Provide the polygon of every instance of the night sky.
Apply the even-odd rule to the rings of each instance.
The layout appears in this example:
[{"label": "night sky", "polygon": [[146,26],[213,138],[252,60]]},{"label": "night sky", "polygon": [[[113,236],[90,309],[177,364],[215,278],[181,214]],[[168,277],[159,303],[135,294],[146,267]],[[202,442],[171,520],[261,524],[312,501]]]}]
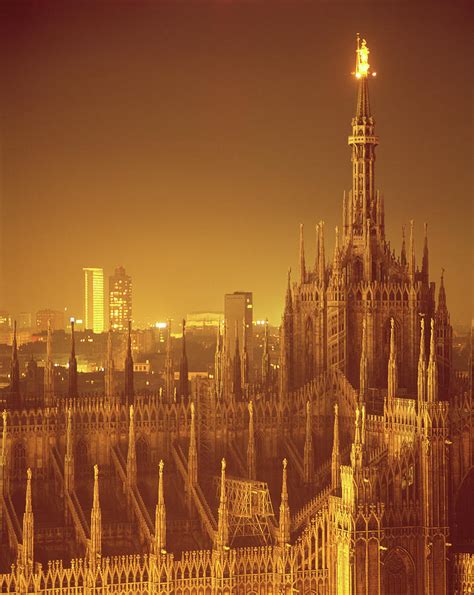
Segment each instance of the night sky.
[{"label": "night sky", "polygon": [[326,255],[332,259],[335,226],[341,222],[342,192],[351,186],[350,152],[347,143],[356,95],[354,71],[356,32],[366,38],[377,79],[370,79],[371,104],[380,141],[377,151],[376,185],[385,195],[387,235],[399,253],[402,224],[415,219],[417,259],[420,263],[424,220],[429,224],[431,278],[437,282],[444,266],[448,303],[454,324],[470,321],[472,301],[472,86],[471,3],[358,3],[146,3],[52,3],[45,1],[0,4],[0,33],[3,283],[0,306],[17,313],[46,307],[65,308],[82,317],[82,266],[103,266],[107,277],[120,264],[134,277],[134,321],[150,321],[198,310],[223,310],[223,293],[238,290],[254,291],[255,315],[279,323],[288,267],[297,268],[299,223],[304,222],[308,261],[314,261],[314,225],[322,218],[326,223]]}]

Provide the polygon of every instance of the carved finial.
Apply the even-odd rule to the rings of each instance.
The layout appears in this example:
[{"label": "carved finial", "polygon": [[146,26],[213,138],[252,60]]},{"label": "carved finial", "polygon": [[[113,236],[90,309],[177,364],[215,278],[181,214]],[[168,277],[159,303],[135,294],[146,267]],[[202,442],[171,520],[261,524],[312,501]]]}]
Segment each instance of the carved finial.
[{"label": "carved finial", "polygon": [[221,471],[224,472],[226,468],[226,462],[225,458],[222,458],[221,463]]},{"label": "carved finial", "polygon": [[434,342],[435,333],[434,326],[435,328],[434,320],[435,319],[431,318],[431,324],[430,345],[430,360],[435,360],[435,340]]},{"label": "carved finial", "polygon": [[94,480],[97,481],[98,479],[99,473],[99,469],[97,464],[95,464],[94,467]]},{"label": "carved finial", "polygon": [[283,468],[284,469],[288,468],[287,467],[287,460],[285,457],[282,462]]}]

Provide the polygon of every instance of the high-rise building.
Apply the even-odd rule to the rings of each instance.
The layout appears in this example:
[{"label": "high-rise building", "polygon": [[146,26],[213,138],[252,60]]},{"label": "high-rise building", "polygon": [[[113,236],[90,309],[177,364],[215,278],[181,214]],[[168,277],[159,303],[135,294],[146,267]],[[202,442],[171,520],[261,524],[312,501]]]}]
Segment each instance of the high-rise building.
[{"label": "high-rise building", "polygon": [[109,315],[110,327],[114,330],[125,331],[128,327],[128,321],[132,319],[132,281],[130,275],[127,275],[124,267],[121,266],[115,269],[115,274],[109,277]]},{"label": "high-rise building", "polygon": [[21,330],[30,330],[32,327],[32,316],[31,312],[20,312],[18,316],[18,328]]},{"label": "high-rise building", "polygon": [[[252,292],[235,291],[237,292],[225,295],[224,306],[224,315],[226,327],[226,347],[231,355],[235,353],[236,329],[237,329],[240,348],[245,348],[251,359],[252,346],[253,308],[253,296]],[[244,335],[244,322],[245,324],[245,338]]]},{"label": "high-rise building", "polygon": [[50,322],[52,331],[60,330],[64,330],[65,326],[65,319],[64,312],[50,309],[39,310],[36,314],[36,329],[39,331],[46,331],[48,328],[48,322]]},{"label": "high-rise building", "polygon": [[95,333],[100,333],[104,332],[104,274],[102,268],[92,268],[88,267],[83,269],[84,273],[84,320],[85,328],[91,330]]}]

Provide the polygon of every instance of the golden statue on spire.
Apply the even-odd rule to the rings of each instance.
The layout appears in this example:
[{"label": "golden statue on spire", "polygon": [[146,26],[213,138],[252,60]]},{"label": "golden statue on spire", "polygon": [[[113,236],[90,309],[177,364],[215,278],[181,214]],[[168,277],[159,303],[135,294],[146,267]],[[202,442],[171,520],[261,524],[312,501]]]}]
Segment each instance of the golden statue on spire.
[{"label": "golden statue on spire", "polygon": [[357,46],[356,53],[357,57],[356,62],[356,68],[355,75],[358,79],[363,77],[367,77],[369,72],[370,66],[368,58],[370,51],[368,47],[365,38],[361,40],[359,34],[357,34]]}]

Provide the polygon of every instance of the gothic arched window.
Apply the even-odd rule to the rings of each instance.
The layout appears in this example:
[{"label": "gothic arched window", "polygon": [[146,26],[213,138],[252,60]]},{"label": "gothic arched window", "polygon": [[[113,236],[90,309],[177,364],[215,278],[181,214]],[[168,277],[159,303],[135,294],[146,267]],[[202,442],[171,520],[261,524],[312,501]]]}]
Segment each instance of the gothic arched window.
[{"label": "gothic arched window", "polygon": [[313,331],[313,324],[312,320],[309,316],[306,321],[305,328],[305,380],[306,382],[313,379],[314,375],[314,349],[313,344],[314,340]]},{"label": "gothic arched window", "polygon": [[360,259],[356,259],[353,266],[354,276],[354,282],[356,283],[360,282],[363,278],[363,265],[361,260]]},{"label": "gothic arched window", "polygon": [[75,468],[75,473],[77,477],[83,477],[90,473],[89,463],[88,448],[86,442],[81,438],[76,444],[74,456]]},{"label": "gothic arched window", "polygon": [[12,478],[16,480],[23,480],[26,476],[26,451],[24,443],[20,441],[14,444],[12,451]]},{"label": "gothic arched window", "polygon": [[136,449],[137,465],[139,470],[144,470],[149,466],[150,462],[150,449],[148,443],[143,436],[137,440],[136,445]]},{"label": "gothic arched window", "polygon": [[398,595],[402,593],[405,595],[414,595],[414,567],[413,562],[407,552],[400,548],[395,548],[389,552],[384,562],[383,567],[384,590],[382,591],[387,595]]}]

